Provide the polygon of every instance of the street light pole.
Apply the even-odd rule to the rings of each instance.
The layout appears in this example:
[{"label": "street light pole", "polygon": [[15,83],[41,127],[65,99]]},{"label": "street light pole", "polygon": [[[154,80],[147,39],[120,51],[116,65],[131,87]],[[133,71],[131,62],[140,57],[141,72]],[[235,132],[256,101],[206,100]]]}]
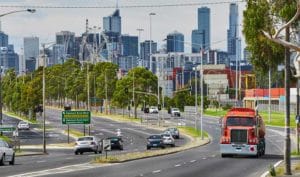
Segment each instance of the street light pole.
[{"label": "street light pole", "polygon": [[[0,68],[0,125],[4,124],[3,123],[3,119],[2,106],[2,68]],[[0,17],[6,16],[12,14],[22,12],[28,12],[33,13],[37,11],[34,9],[26,9],[24,10],[18,10],[12,11],[2,14],[0,14]],[[0,25],[0,32],[1,30],[1,23]],[[0,132],[1,137],[2,136],[2,132]]]},{"label": "street light pole", "polygon": [[46,129],[45,116],[46,118],[45,114],[46,110],[45,112],[45,64],[46,64],[45,60],[46,56],[45,51],[45,44],[42,45],[43,49],[43,70],[42,87],[42,91],[43,107],[42,117],[43,119],[43,153],[47,154],[46,147]]},{"label": "street light pole", "polygon": [[151,12],[150,14],[149,12],[150,22],[150,42],[149,40],[150,45],[150,49],[149,53],[150,61],[149,60],[150,66],[150,70],[152,73],[152,20],[151,16],[157,15],[155,13]]}]

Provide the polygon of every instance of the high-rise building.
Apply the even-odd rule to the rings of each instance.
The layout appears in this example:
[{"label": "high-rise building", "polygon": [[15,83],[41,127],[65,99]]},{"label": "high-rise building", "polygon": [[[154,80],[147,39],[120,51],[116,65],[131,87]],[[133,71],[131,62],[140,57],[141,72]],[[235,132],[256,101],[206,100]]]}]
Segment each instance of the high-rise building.
[{"label": "high-rise building", "polygon": [[138,37],[136,36],[123,35],[121,36],[122,50],[122,56],[138,56]]},{"label": "high-rise building", "polygon": [[0,32],[0,47],[7,47],[8,45],[8,35],[1,31]]},{"label": "high-rise building", "polygon": [[207,50],[210,49],[210,9],[206,7],[201,7],[203,8],[198,8],[198,29],[193,30],[192,33],[191,37],[192,39],[192,53],[196,53],[200,52],[201,47],[202,48]]},{"label": "high-rise building", "polygon": [[66,60],[68,58],[75,57],[75,48],[76,50],[75,43],[75,34],[74,32],[66,31],[56,32],[56,44],[64,45],[64,60]]},{"label": "high-rise building", "polygon": [[[25,67],[26,71],[30,71],[31,72],[35,70],[36,68],[36,66],[32,66],[36,63],[36,60],[38,60],[39,54],[39,38],[37,37],[24,37],[24,51]],[[28,63],[30,66],[27,67],[26,63]],[[35,60],[35,62],[32,61]],[[28,62],[26,61],[29,60]]]},{"label": "high-rise building", "polygon": [[184,52],[184,36],[183,34],[176,31],[173,32],[167,35],[167,52]]},{"label": "high-rise building", "polygon": [[238,59],[235,57],[240,57],[240,51],[237,50],[240,48],[239,30],[238,25],[238,5],[234,3],[232,3],[230,4],[229,21],[229,28],[227,31],[227,50],[231,61]]},{"label": "high-rise building", "polygon": [[[148,68],[150,69],[150,40],[147,40],[141,43],[140,44],[140,57],[143,63],[143,67]],[[151,51],[152,51],[151,53],[153,54],[157,53],[157,43],[152,41],[151,42]]]},{"label": "high-rise building", "polygon": [[2,72],[4,72],[9,69],[13,69],[12,68],[17,72],[19,71],[19,59],[18,55],[14,52],[14,48],[13,45],[9,45],[6,47],[0,47],[0,63],[2,67]]},{"label": "high-rise building", "polygon": [[48,63],[52,65],[53,64],[62,64],[64,61],[64,54],[65,48],[64,48],[65,46],[61,44],[57,44],[53,45],[53,54],[52,59],[53,57],[53,63]]},{"label": "high-rise building", "polygon": [[104,31],[109,32],[115,32],[119,34],[120,36],[121,32],[121,21],[120,10],[118,9],[116,9],[114,13],[112,15],[105,17],[103,17],[103,25]]},{"label": "high-rise building", "polygon": [[207,7],[201,7],[203,8],[198,8],[198,31],[204,33],[204,37],[200,39],[202,46],[204,46],[205,49],[209,49],[210,47],[210,9]]}]

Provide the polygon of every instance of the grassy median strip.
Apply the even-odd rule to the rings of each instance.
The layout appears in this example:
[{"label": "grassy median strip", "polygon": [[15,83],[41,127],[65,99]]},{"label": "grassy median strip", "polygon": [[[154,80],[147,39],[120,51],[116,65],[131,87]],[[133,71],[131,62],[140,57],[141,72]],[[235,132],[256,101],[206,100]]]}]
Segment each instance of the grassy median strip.
[{"label": "grassy median strip", "polygon": [[[84,134],[84,133],[81,132],[77,130],[73,129],[69,129],[69,132],[70,136],[74,137],[78,137],[77,138],[85,135]],[[64,132],[67,136],[68,133],[68,130],[64,130]]]},{"label": "grassy median strip", "polygon": [[[107,159],[104,153],[100,156],[94,158],[93,162],[96,163],[117,163],[146,158],[170,154],[182,151],[196,147],[206,144],[209,142],[209,138],[205,138],[202,140],[196,135],[200,132],[193,130],[195,128],[189,127],[182,127],[179,129],[183,132],[181,133],[187,136],[192,139],[190,142],[185,145],[181,147],[170,148],[153,150],[149,150],[141,152],[134,152],[123,154],[109,155],[109,151],[108,154]],[[205,137],[209,137],[208,136],[207,132],[204,132]]]},{"label": "grassy median strip", "polygon": [[111,114],[97,113],[93,112],[94,115],[99,117],[108,119],[120,122],[134,122],[139,123],[141,121],[140,118],[129,117],[128,115],[119,115]]}]

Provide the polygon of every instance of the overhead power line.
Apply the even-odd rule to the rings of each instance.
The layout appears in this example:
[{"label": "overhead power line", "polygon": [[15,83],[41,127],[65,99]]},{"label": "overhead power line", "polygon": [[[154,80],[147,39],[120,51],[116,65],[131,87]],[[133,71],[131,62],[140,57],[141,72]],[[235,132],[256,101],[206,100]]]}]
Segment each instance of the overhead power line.
[{"label": "overhead power line", "polygon": [[[238,0],[234,1],[230,1],[210,2],[206,2],[188,3],[168,4],[163,4],[143,5],[118,5],[118,8],[151,8],[170,7],[176,7],[193,6],[212,5],[226,4],[231,3],[242,3],[247,1],[245,0]],[[41,5],[0,5],[0,8],[33,8],[37,9],[41,8],[56,9],[103,9],[116,8],[116,6],[91,6],[69,6]]]}]

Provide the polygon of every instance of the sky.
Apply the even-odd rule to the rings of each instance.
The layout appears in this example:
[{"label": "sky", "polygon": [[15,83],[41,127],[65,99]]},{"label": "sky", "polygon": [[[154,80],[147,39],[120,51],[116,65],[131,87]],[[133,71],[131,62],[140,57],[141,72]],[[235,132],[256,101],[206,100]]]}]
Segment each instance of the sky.
[{"label": "sky", "polygon": [[[33,6],[42,6],[36,8],[36,13],[23,12],[5,16],[1,18],[1,30],[9,35],[9,43],[15,45],[15,50],[19,53],[23,45],[23,37],[36,36],[40,38],[40,43],[50,43],[55,41],[55,33],[60,31],[67,30],[74,32],[78,36],[82,34],[85,30],[85,22],[88,18],[90,27],[95,26],[103,28],[102,17],[111,15],[115,9],[117,0],[0,0],[0,14],[15,10],[21,10]],[[211,49],[227,50],[227,31],[229,23],[229,2],[237,2],[236,0],[119,0],[118,2],[122,19],[122,34],[134,35],[138,36],[137,28],[141,28],[145,30],[141,33],[141,41],[148,40],[150,35],[150,22],[149,13],[153,12],[157,14],[152,17],[152,39],[157,42],[159,47],[165,43],[163,40],[167,35],[175,30],[184,34],[185,42],[191,42],[191,34],[192,30],[197,28],[197,8],[205,6],[211,8]],[[192,6],[160,7],[151,7],[152,5],[173,4],[188,4],[198,3],[198,5]],[[242,24],[242,13],[245,8],[245,2],[238,2],[239,7],[239,23]],[[84,6],[95,7],[106,7],[104,8],[40,8],[43,7],[55,7],[80,7]],[[150,7],[128,8],[124,8],[124,6],[146,6]],[[190,46],[186,44],[185,48],[185,52],[191,52]],[[242,48],[244,48],[244,39],[242,35]]]}]

